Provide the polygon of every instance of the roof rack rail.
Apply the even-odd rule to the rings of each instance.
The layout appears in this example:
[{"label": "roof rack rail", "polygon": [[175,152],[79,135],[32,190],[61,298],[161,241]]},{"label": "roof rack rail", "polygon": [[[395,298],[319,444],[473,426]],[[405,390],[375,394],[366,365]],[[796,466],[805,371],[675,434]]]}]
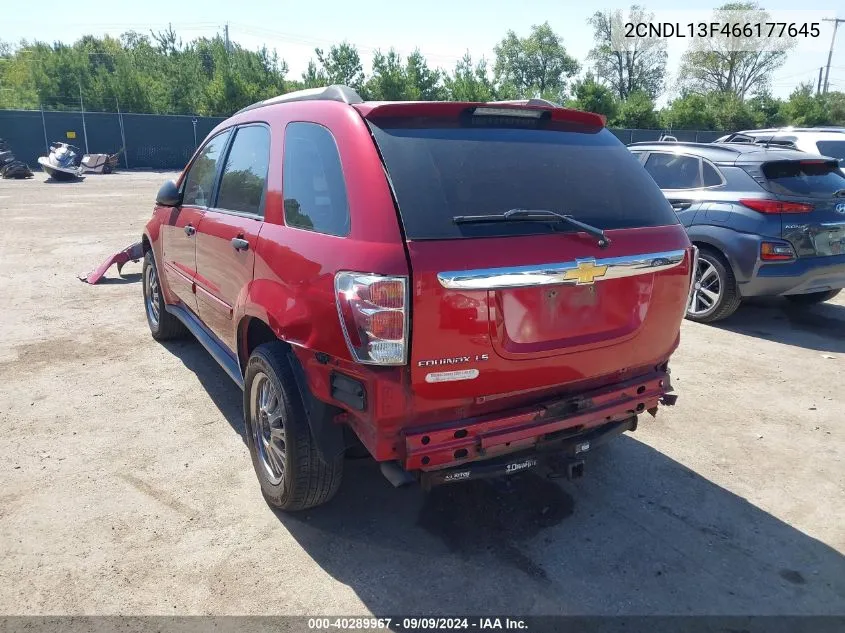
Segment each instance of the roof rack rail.
[{"label": "roof rack rail", "polygon": [[243,108],[234,114],[238,114],[262,107],[280,103],[315,100],[325,100],[336,101],[348,104],[364,103],[362,97],[353,89],[344,85],[335,84],[331,86],[306,89],[287,93],[261,101],[252,104]]}]

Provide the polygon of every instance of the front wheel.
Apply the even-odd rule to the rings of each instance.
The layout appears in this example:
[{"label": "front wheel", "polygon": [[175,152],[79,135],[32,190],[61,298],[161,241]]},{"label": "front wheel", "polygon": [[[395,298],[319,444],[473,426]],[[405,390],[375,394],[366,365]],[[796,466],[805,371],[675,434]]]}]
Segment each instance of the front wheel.
[{"label": "front wheel", "polygon": [[720,254],[707,250],[700,250],[695,277],[686,316],[690,320],[702,323],[714,322],[725,318],[734,313],[741,303],[741,298],[738,291],[735,277],[729,263]]},{"label": "front wheel", "polygon": [[248,360],[244,384],[244,411],[247,439],[255,471],[265,498],[270,505],[285,511],[301,510],[324,504],[336,494],[342,478],[343,454],[324,462],[316,445],[295,380],[288,350],[279,341],[258,345]]},{"label": "front wheel", "polygon": [[827,301],[837,296],[841,291],[840,289],[831,290],[797,295],[786,295],[785,298],[795,304],[807,306]]}]

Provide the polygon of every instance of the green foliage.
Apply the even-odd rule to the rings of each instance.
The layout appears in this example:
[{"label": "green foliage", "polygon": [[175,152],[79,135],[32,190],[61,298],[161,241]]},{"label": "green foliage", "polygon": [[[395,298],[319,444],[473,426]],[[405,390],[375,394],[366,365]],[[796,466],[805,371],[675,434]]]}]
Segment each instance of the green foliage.
[{"label": "green foliage", "polygon": [[232,43],[227,50],[222,37],[197,39],[185,45],[169,30],[148,36],[133,32],[124,33],[120,39],[85,36],[72,45],[22,42],[16,50],[4,56],[1,79],[4,90],[0,91],[0,107],[34,108],[78,110],[81,91],[86,110],[92,111],[115,111],[118,106],[125,111],[157,113],[190,113],[225,116],[252,102],[285,92],[289,84],[284,80],[288,67],[276,54],[265,49],[250,51]]},{"label": "green foliage", "polygon": [[774,98],[767,92],[760,92],[754,97],[750,99],[746,102],[754,118],[754,127],[764,128],[771,127],[777,127],[786,125],[787,120],[782,111],[784,105],[782,100]]},{"label": "green foliage", "polygon": [[567,53],[561,37],[552,30],[547,21],[541,25],[533,25],[529,37],[521,38],[513,31],[509,31],[504,39],[495,47],[496,61],[494,68],[495,77],[504,96],[520,98],[542,97],[558,102],[564,102],[566,94],[566,81],[574,76],[579,70],[579,63]]},{"label": "green foliage", "polygon": [[336,84],[345,85],[357,90],[361,90],[365,80],[363,69],[358,51],[356,47],[344,41],[340,45],[332,46],[326,54],[320,47],[314,50],[318,61],[311,60],[306,71],[302,77],[305,88],[318,87]]},{"label": "green foliage", "polygon": [[642,91],[638,91],[631,94],[626,100],[622,102],[617,116],[610,124],[618,127],[648,129],[657,129],[660,127],[657,114],[654,108],[654,102],[649,95]]},{"label": "green foliage", "polygon": [[791,94],[789,98],[783,105],[781,111],[784,118],[796,126],[845,125],[845,93],[839,92],[831,92],[825,95],[815,95],[812,83],[807,83],[799,86]]},{"label": "green foliage", "polygon": [[590,72],[583,80],[576,80],[573,85],[574,98],[567,104],[571,107],[604,115],[608,121],[614,120],[619,113],[620,103],[611,89],[597,82],[595,78]]},{"label": "green foliage", "polygon": [[[716,41],[707,48],[691,48],[684,57],[680,75],[685,91],[658,114],[653,109],[665,75],[665,47],[647,40],[617,43],[613,25],[624,18],[622,11],[596,12],[590,20],[596,43],[589,55],[594,69],[570,84],[580,67],[548,23],[533,26],[527,38],[510,31],[495,48],[496,58],[492,75],[484,58],[475,62],[468,51],[451,71],[431,67],[418,49],[405,59],[394,49],[375,52],[370,75],[365,74],[357,47],[347,42],[317,50],[300,81],[287,79],[287,64],[266,47],[253,52],[220,37],[200,38],[184,43],[172,29],[148,34],[129,31],[118,38],[86,36],[71,44],[21,41],[16,47],[0,41],[0,108],[79,110],[80,91],[87,111],[121,111],[226,116],[251,103],[296,89],[341,84],[352,86],[368,100],[454,100],[477,101],[541,97],[607,116],[609,124],[622,127],[721,130],[788,125],[845,125],[845,92],[816,95],[811,84],[799,86],[787,100],[774,99],[765,89],[772,72],[782,63],[787,51],[729,51]],[[715,12],[742,10],[752,17],[765,14],[754,3],[726,4]],[[626,19],[647,19],[645,10],[634,4]],[[565,99],[571,87],[572,99]]]},{"label": "green foliage", "polygon": [[458,61],[452,74],[445,77],[444,83],[449,99],[459,101],[489,101],[498,98],[496,90],[488,76],[486,60],[482,59],[474,64],[468,51],[462,59]]}]

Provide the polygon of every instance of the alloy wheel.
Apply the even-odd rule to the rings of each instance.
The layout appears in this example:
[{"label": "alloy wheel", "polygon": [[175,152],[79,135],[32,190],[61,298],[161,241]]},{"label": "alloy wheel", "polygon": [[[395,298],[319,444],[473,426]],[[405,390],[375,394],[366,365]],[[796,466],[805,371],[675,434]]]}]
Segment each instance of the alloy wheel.
[{"label": "alloy wheel", "polygon": [[250,398],[251,402],[250,410],[252,439],[260,462],[268,480],[274,486],[282,482],[286,465],[286,432],[282,417],[284,408],[279,394],[273,383],[265,373],[258,372],[252,382]]},{"label": "alloy wheel", "polygon": [[687,311],[689,315],[698,317],[705,316],[712,312],[718,305],[723,293],[723,281],[717,269],[711,261],[699,256],[694,283]]},{"label": "alloy wheel", "polygon": [[154,328],[158,327],[160,316],[160,309],[159,305],[160,297],[160,290],[156,272],[154,267],[150,265],[147,267],[144,279],[144,291],[146,312],[151,324]]}]

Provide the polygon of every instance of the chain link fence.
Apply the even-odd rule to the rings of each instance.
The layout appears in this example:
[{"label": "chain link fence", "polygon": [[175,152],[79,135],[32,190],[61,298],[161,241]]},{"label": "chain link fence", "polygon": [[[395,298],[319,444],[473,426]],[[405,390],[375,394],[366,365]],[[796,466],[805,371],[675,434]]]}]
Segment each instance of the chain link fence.
[{"label": "chain link fence", "polygon": [[[118,113],[84,113],[62,111],[0,110],[0,137],[5,139],[17,158],[36,168],[37,158],[48,153],[49,144],[56,141],[67,142],[80,148],[87,153],[115,153],[124,148],[120,158],[121,167],[129,169],[182,169],[198,146],[213,128],[224,119],[220,117],[204,117],[185,115],[161,115]],[[658,140],[667,130],[610,128],[612,132],[624,143]],[[718,131],[674,130],[670,133],[680,141],[710,142],[726,133]]]}]

